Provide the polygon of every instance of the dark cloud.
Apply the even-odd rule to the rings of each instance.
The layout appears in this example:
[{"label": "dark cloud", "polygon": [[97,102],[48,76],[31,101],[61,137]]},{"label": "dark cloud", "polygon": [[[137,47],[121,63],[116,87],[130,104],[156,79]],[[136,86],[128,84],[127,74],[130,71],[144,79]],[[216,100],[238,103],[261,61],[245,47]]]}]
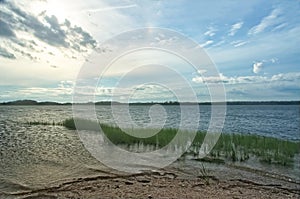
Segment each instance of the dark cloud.
[{"label": "dark cloud", "polygon": [[24,57],[26,57],[31,60],[35,60],[34,61],[38,60],[38,58],[29,53],[31,51],[27,52],[26,52],[22,50],[21,49],[14,46],[10,45],[10,47],[13,51],[18,53]]},{"label": "dark cloud", "polygon": [[71,27],[71,24],[69,20],[65,19],[65,21],[64,25],[69,28]]},{"label": "dark cloud", "polygon": [[0,45],[0,56],[10,59],[16,59],[15,55],[9,52],[4,48],[3,49]]},{"label": "dark cloud", "polygon": [[[11,49],[19,53],[23,56],[25,55],[31,59],[35,58],[28,53],[29,52],[24,52],[24,48],[31,51],[38,52],[35,48],[39,46],[34,42],[34,38],[46,43],[51,46],[68,49],[72,49],[78,52],[87,52],[87,49],[95,49],[97,46],[97,42],[89,33],[85,31],[80,27],[76,26],[72,26],[71,22],[66,19],[63,23],[59,23],[59,22],[55,15],[49,16],[44,12],[38,16],[35,16],[25,11],[19,7],[15,4],[11,2],[0,0],[0,22],[0,38],[8,39],[11,44],[9,45]],[[22,31],[33,34],[33,40],[25,40],[21,41],[15,34],[16,31]],[[0,56],[8,58],[8,57],[1,53]],[[1,7],[5,7],[7,9],[1,9]],[[22,50],[18,48],[23,48]]]},{"label": "dark cloud", "polygon": [[0,31],[0,38],[1,36],[6,37],[14,37],[16,36],[14,32],[10,29],[9,25],[0,19],[0,28],[1,26]]},{"label": "dark cloud", "polygon": [[61,27],[56,17],[52,15],[51,17],[47,16],[44,17],[49,26],[49,27],[42,24],[37,25],[39,26],[32,27],[35,36],[41,40],[51,45],[59,47],[69,47],[68,41],[67,43],[66,40],[67,37],[65,31],[61,29]]},{"label": "dark cloud", "polygon": [[9,7],[11,11],[15,14],[15,16],[11,15],[11,17],[15,19],[12,21],[10,18],[10,22],[13,22],[15,28],[16,29],[33,33],[37,38],[51,45],[59,47],[68,47],[68,45],[66,41],[66,35],[64,31],[62,30],[60,25],[58,22],[57,18],[54,16],[44,16],[44,18],[47,24],[43,24],[39,19],[32,15],[22,10],[15,5],[13,4],[9,4],[8,8]]},{"label": "dark cloud", "polygon": [[86,32],[80,27],[75,26],[73,29],[73,31],[77,33],[81,38],[81,41],[79,43],[83,46],[87,47],[89,46],[93,48],[95,48],[97,45],[97,43],[90,34]]}]

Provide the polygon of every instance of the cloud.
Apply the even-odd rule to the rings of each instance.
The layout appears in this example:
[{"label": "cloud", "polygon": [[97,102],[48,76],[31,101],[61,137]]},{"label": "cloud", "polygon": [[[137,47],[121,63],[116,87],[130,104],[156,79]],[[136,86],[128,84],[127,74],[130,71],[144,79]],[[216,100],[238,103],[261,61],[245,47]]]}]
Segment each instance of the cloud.
[{"label": "cloud", "polygon": [[[27,43],[28,42],[21,39],[12,38],[9,42],[5,41],[3,42],[6,46],[8,48],[14,52],[16,54],[18,54],[22,56],[22,57],[26,57],[31,60],[38,60],[38,58],[31,53],[29,53],[33,51],[37,51],[36,50],[32,45]],[[11,42],[12,41],[14,42]]]},{"label": "cloud", "polygon": [[200,69],[196,71],[201,75],[205,74],[205,73],[208,71],[204,69]]},{"label": "cloud", "polygon": [[[239,76],[231,77],[220,74],[220,76],[197,77],[193,78],[193,82],[198,83],[205,83],[210,84],[221,83],[225,83],[229,101],[230,100],[254,100],[273,100],[275,99],[282,100],[284,96],[288,94],[291,98],[289,99],[299,99],[299,94],[294,94],[300,92],[300,72],[293,73],[281,73],[271,76]],[[120,101],[124,100],[130,93],[130,100],[137,101],[163,101],[176,99],[172,93],[167,88],[154,84],[143,84],[139,85],[135,85],[132,87],[119,87],[119,88],[108,86],[100,86],[96,89],[93,87],[85,87],[80,94],[88,96],[95,96],[96,101],[113,99]],[[0,90],[2,93],[0,101],[6,101],[18,98],[29,98],[43,101],[47,100],[54,101],[70,102],[72,99],[73,88],[76,83],[70,79],[65,81],[60,81],[55,85],[47,87],[41,87],[37,86],[33,87],[24,87],[20,88],[16,87],[4,87],[4,91],[1,91],[1,85]],[[198,99],[202,98],[205,91],[196,85],[194,89],[202,96]],[[199,74],[206,74],[206,71],[199,71]],[[209,98],[204,100],[210,100]]]},{"label": "cloud", "polygon": [[45,16],[44,19],[46,23],[44,24],[41,23],[37,21],[36,26],[33,26],[31,27],[34,32],[34,35],[41,40],[51,45],[61,47],[69,47],[69,43],[66,41],[67,37],[66,32],[63,30],[56,17],[52,15],[53,16]]},{"label": "cloud", "polygon": [[255,62],[253,65],[253,72],[257,74],[258,73],[260,72],[263,66],[263,62]]},{"label": "cloud", "polygon": [[277,63],[278,61],[278,59],[276,58],[271,58],[270,61],[272,63]]},{"label": "cloud", "polygon": [[213,43],[215,41],[211,40],[209,40],[199,45],[202,47],[203,48]]},{"label": "cloud", "polygon": [[95,48],[97,47],[97,43],[95,39],[88,33],[84,31],[81,27],[76,26],[71,29],[75,32],[73,33],[77,33],[78,38],[80,39],[79,43],[81,46]]},{"label": "cloud", "polygon": [[202,75],[200,76],[199,76],[192,78],[192,81],[196,83],[220,83],[224,82],[224,83],[228,81],[228,78],[226,77],[221,73],[220,72],[220,76],[211,76],[207,77],[203,76],[203,73],[199,73]]},{"label": "cloud", "polygon": [[279,23],[279,22],[278,18],[280,13],[281,13],[279,9],[274,9],[269,15],[263,18],[259,24],[251,28],[248,33],[250,35],[254,35],[264,31],[267,27],[275,25]]},{"label": "cloud", "polygon": [[237,23],[236,23],[232,25],[228,35],[230,36],[234,36],[239,29],[242,28],[242,27],[244,23],[245,22],[239,22]]},{"label": "cloud", "polygon": [[248,83],[261,82],[267,81],[267,78],[262,76],[246,76],[230,77],[226,76],[221,73],[220,74],[219,76],[203,76],[203,75],[192,78],[192,81],[196,83],[202,83],[213,84],[217,83],[232,84]]},{"label": "cloud", "polygon": [[15,55],[9,52],[4,48],[3,49],[0,45],[0,56],[4,57],[5,58],[12,59],[16,59]]},{"label": "cloud", "polygon": [[231,44],[235,47],[239,47],[244,45],[250,42],[247,41],[239,40],[236,41],[234,41],[229,44]]},{"label": "cloud", "polygon": [[203,34],[206,36],[210,36],[210,37],[214,36],[217,30],[216,28],[210,26],[209,28],[208,26],[208,31],[207,31]]},{"label": "cloud", "polygon": [[16,36],[14,32],[11,30],[8,24],[0,19],[0,28],[1,26],[0,31],[0,37],[14,37]]},{"label": "cloud", "polygon": [[298,72],[296,73],[284,73],[286,74],[282,73],[278,74],[272,76],[271,79],[273,81],[300,81],[300,73]]},{"label": "cloud", "polygon": [[259,83],[276,82],[299,82],[300,80],[300,72],[297,72],[293,73],[280,73],[269,77],[265,76],[239,76],[231,77],[225,76],[221,72],[219,76],[206,76],[208,77],[203,76],[203,75],[192,78],[192,81],[196,83],[209,83],[207,84],[214,83],[235,84]]},{"label": "cloud", "polygon": [[[250,83],[270,81],[271,76],[267,77],[261,74],[265,72],[269,75],[278,74],[272,79],[280,79],[276,82],[286,82],[286,72],[298,71],[297,64],[300,57],[296,55],[299,50],[299,25],[297,7],[298,3],[264,2],[250,1],[242,5],[238,5],[234,3],[207,3],[195,2],[185,3],[180,1],[171,5],[163,1],[143,3],[136,1],[137,6],[120,4],[109,1],[61,1],[53,0],[46,4],[41,4],[42,10],[35,0],[34,3],[14,0],[0,0],[0,58],[2,74],[0,78],[2,85],[26,86],[36,88],[51,84],[55,81],[75,78],[81,66],[84,62],[88,51],[92,48],[97,48],[97,40],[104,41],[119,33],[129,29],[147,26],[151,26],[171,28],[181,32],[202,43],[202,47],[208,47],[207,51],[219,69],[224,75],[220,78],[210,77],[209,72],[196,74],[204,76],[203,81],[215,82],[222,81],[228,86],[239,83],[245,83],[245,90],[251,87]],[[252,73],[253,60],[263,62],[263,70],[259,73]],[[115,73],[128,69],[129,61],[120,64]],[[195,75],[195,71],[188,73],[181,73],[190,81]],[[157,56],[159,62],[167,63],[166,56]],[[269,60],[276,56],[284,67],[280,67],[278,62]],[[166,38],[156,42],[174,43]],[[280,8],[279,14],[273,13],[274,8]],[[172,65],[179,65],[177,61],[171,61]],[[252,36],[246,32],[252,28]],[[156,73],[154,77],[161,76],[165,75]],[[150,57],[145,63],[149,62],[154,59]],[[197,15],[200,7],[202,15]],[[266,7],[262,10],[252,8]],[[134,63],[140,62],[133,57]],[[156,11],[163,11],[158,16]],[[251,8],[245,12],[243,8]],[[107,86],[112,86],[108,80]],[[268,17],[273,14],[276,18]],[[242,77],[235,76],[243,73]],[[116,47],[121,46],[118,41]],[[45,100],[48,96],[45,91]],[[251,63],[245,67],[245,63]],[[205,80],[205,75],[209,77]],[[193,80],[203,80],[199,78]],[[106,89],[104,93],[110,91]],[[110,80],[114,78],[109,76]]]},{"label": "cloud", "polygon": [[[6,48],[11,50],[22,56],[26,56],[33,60],[38,60],[29,54],[35,53],[42,53],[43,50],[38,50],[34,47],[41,41],[44,45],[48,45],[52,47],[64,49],[62,52],[67,55],[67,50],[74,50],[79,53],[86,52],[90,49],[95,49],[97,46],[97,41],[87,32],[80,27],[74,26],[66,19],[63,23],[59,22],[56,16],[52,15],[48,16],[45,12],[37,16],[22,9],[22,8],[11,2],[5,1],[0,6],[0,14],[1,18],[0,23],[0,39],[6,40]],[[0,56],[8,59],[7,53],[1,53]]]},{"label": "cloud", "polygon": [[116,6],[113,6],[104,8],[100,8],[94,9],[84,10],[84,12],[93,13],[99,12],[108,11],[119,9],[124,9],[137,7],[137,5],[135,4],[131,4],[133,5]]},{"label": "cloud", "polygon": [[[241,42],[245,41],[244,45],[236,46],[240,44],[231,42],[231,45],[222,45],[214,47],[209,48],[208,51],[210,55],[218,66],[220,71],[226,71],[230,68],[231,71],[240,70],[240,66],[247,62],[250,63],[254,60],[261,61],[261,59],[265,58],[268,60],[274,57],[280,58],[280,63],[285,63],[287,67],[278,67],[274,68],[274,71],[267,71],[269,72],[276,73],[288,71],[289,72],[293,71],[299,61],[299,56],[295,56],[295,52],[299,52],[300,48],[297,42],[299,43],[299,36],[300,26],[294,26],[284,31],[275,32],[264,34],[260,34],[255,37],[248,37],[244,39],[236,40]],[[243,71],[247,72],[250,70],[245,67]],[[236,47],[237,48],[233,48],[232,45]],[[296,42],[290,42],[292,41],[298,41]],[[252,67],[251,70],[252,73]]]}]

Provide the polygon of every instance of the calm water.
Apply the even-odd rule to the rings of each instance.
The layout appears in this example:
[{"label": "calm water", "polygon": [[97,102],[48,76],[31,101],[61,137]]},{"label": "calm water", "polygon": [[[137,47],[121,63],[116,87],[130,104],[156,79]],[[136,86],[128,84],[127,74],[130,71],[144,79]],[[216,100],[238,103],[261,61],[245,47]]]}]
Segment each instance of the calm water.
[{"label": "calm water", "polygon": [[[60,122],[67,118],[72,117],[72,106],[0,106],[0,192],[11,192],[25,190],[29,188],[42,187],[63,179],[93,175],[98,175],[108,170],[91,156],[84,148],[77,135],[76,131],[69,130],[61,126],[55,126],[27,125],[26,121],[35,121]],[[299,106],[295,105],[233,105],[227,107],[227,114],[225,124],[223,130],[224,133],[250,133],[292,140],[300,140],[300,113]],[[131,117],[139,127],[147,126],[151,119],[148,114],[150,106],[131,106],[130,111]],[[177,128],[180,122],[180,110],[179,106],[164,106],[167,114],[165,127],[170,127]],[[97,106],[96,109],[98,118],[101,122],[114,124],[110,106]],[[199,130],[207,130],[210,117],[210,106],[200,106],[200,115]],[[189,117],[182,118],[188,129],[189,126],[189,118],[199,116],[192,113]]]}]

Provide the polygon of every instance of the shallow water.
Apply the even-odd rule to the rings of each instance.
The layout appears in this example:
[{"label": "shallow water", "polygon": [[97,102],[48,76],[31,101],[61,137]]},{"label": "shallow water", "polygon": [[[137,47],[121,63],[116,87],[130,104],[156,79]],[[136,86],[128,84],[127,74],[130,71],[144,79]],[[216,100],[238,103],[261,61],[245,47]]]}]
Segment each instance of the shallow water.
[{"label": "shallow water", "polygon": [[[26,190],[28,188],[41,188],[57,181],[79,177],[83,177],[91,175],[107,175],[105,171],[112,171],[93,158],[83,146],[76,132],[61,126],[43,125],[29,125],[25,122],[33,121],[60,122],[67,118],[72,117],[72,106],[0,106],[0,191],[11,192]],[[227,114],[223,132],[228,133],[252,133],[267,136],[271,136],[283,139],[296,140],[300,140],[300,118],[299,106],[293,105],[261,105],[257,106],[247,105],[235,105],[233,106],[227,106]],[[146,126],[151,120],[148,113],[150,106],[130,106],[131,117],[136,123],[140,127]],[[180,122],[180,106],[165,106],[167,117],[165,127],[177,128]],[[97,106],[96,109],[99,122],[115,124],[111,111],[110,106]],[[210,106],[200,106],[200,130],[207,130],[210,117]],[[182,118],[186,128],[189,128],[189,117]],[[197,117],[193,111],[190,111],[190,117]],[[272,169],[276,172],[283,172],[279,168]]]}]

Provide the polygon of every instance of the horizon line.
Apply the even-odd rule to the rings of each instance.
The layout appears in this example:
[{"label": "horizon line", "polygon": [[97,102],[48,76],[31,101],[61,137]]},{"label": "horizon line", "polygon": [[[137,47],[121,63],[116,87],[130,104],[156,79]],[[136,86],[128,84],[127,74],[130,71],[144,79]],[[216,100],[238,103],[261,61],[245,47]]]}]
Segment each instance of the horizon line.
[{"label": "horizon line", "polygon": [[74,104],[92,104],[90,103],[98,104],[96,103],[101,104],[101,103],[106,104],[166,104],[164,105],[171,104],[214,104],[212,103],[219,104],[242,103],[294,103],[292,104],[299,103],[300,105],[300,100],[265,100],[249,101],[245,100],[239,101],[217,101],[213,102],[211,101],[195,102],[191,102],[185,101],[187,102],[171,101],[157,101],[133,102],[129,102],[109,101],[110,100],[104,101],[96,101],[94,102],[90,101],[78,103],[71,102],[67,102],[47,101],[40,101],[29,99],[21,99],[23,100],[18,100],[6,101],[0,102],[0,105],[13,104],[18,104],[22,105],[23,102],[25,106],[27,102],[28,103],[33,103],[37,105],[42,104],[40,105],[47,104],[55,104],[59,105]]}]

